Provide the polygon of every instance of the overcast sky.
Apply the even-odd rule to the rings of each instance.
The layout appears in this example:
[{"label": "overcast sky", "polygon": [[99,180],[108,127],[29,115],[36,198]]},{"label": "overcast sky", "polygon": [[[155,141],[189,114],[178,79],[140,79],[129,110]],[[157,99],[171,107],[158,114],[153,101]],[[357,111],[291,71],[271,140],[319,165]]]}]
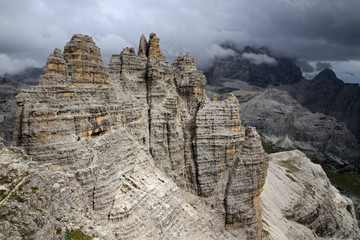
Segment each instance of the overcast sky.
[{"label": "overcast sky", "polygon": [[44,66],[48,56],[56,47],[62,49],[74,33],[90,34],[101,49],[104,61],[107,65],[111,55],[120,53],[124,47],[137,47],[141,33],[147,36],[154,31],[160,39],[160,46],[170,62],[181,52],[189,51],[191,56],[195,58],[199,69],[205,70],[216,55],[224,55],[229,54],[217,45],[228,40],[239,45],[266,46],[275,54],[296,57],[304,64],[310,61],[310,70],[316,70],[318,66],[331,66],[343,80],[359,83],[360,75],[360,0],[221,0],[154,0],[150,1],[140,0],[87,0],[0,0],[0,75],[17,71],[28,66]]}]

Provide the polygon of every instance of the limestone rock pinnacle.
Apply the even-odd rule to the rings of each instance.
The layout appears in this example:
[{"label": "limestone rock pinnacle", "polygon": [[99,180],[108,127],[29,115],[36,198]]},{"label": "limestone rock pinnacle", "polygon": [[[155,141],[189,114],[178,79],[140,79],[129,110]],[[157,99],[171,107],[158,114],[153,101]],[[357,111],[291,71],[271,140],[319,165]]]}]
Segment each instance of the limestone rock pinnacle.
[{"label": "limestone rock pinnacle", "polygon": [[147,56],[150,58],[155,59],[159,59],[164,61],[166,60],[164,55],[160,49],[159,44],[159,39],[156,35],[155,33],[151,33],[149,37],[148,46],[148,52]]},{"label": "limestone rock pinnacle", "polygon": [[146,37],[142,34],[140,39],[138,53],[139,56],[146,56],[148,49],[148,44],[146,40]]},{"label": "limestone rock pinnacle", "polygon": [[[109,85],[108,74],[108,70],[104,65],[101,57],[100,48],[98,48],[92,38],[86,35],[75,34],[70,41],[65,45],[63,55],[60,49],[55,49],[53,54],[50,54],[44,71],[44,75],[40,77],[39,82],[40,85],[45,84],[55,84],[59,82],[66,82],[70,85],[87,85],[91,84],[104,85]],[[58,74],[64,77],[59,78]]]}]

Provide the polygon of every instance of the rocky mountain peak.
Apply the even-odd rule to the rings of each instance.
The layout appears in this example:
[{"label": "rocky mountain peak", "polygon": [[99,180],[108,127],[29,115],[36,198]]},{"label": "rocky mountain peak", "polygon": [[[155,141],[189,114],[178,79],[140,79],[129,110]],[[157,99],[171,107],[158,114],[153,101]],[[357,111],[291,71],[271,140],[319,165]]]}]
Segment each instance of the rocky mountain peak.
[{"label": "rocky mountain peak", "polygon": [[335,73],[335,72],[328,68],[326,68],[317,74],[313,79],[313,81],[325,80],[335,82],[338,84],[344,83],[343,81],[338,78],[337,77]]},{"label": "rocky mountain peak", "polygon": [[244,53],[250,53],[261,54],[271,56],[270,50],[267,48],[263,46],[258,48],[250,46],[245,46],[242,51]]},{"label": "rocky mountain peak", "polygon": [[216,57],[211,69],[206,73],[209,84],[215,86],[224,86],[229,85],[236,86],[236,81],[243,81],[259,87],[266,87],[270,85],[276,86],[282,84],[292,84],[298,82],[302,79],[302,74],[300,69],[296,66],[294,61],[291,59],[283,57],[277,57],[272,55],[269,49],[262,47],[259,48],[247,46],[240,50],[234,44],[228,43],[220,45],[225,49],[232,49],[237,54],[224,57]]},{"label": "rocky mountain peak", "polygon": [[[267,174],[269,159],[262,146],[259,135],[254,128],[241,126],[239,103],[235,96],[231,94],[223,101],[209,99],[205,94],[206,79],[202,72],[197,70],[195,61],[189,54],[177,56],[173,64],[167,62],[159,46],[159,39],[152,32],[147,43],[144,35],[140,39],[138,55],[134,48],[126,48],[119,54],[113,54],[108,68],[103,65],[100,50],[89,36],[76,34],[65,46],[63,53],[57,48],[49,57],[44,73],[39,79],[39,85],[22,90],[16,99],[17,103],[15,134],[16,143],[26,152],[17,151],[16,164],[8,164],[16,152],[0,149],[0,176],[7,176],[16,171],[16,178],[6,182],[1,193],[7,195],[0,201],[0,237],[9,234],[37,239],[61,238],[70,231],[78,229],[89,235],[107,239],[261,239],[263,233],[262,228],[260,197]],[[9,213],[10,209],[17,209],[15,214]],[[10,198],[14,191],[16,197]],[[16,187],[11,183],[19,183]]]},{"label": "rocky mountain peak", "polygon": [[98,48],[92,38],[92,37],[85,35],[79,34],[75,34],[67,44],[65,45],[64,50],[64,57],[67,62],[69,62],[72,60],[76,60],[89,61],[96,64],[103,64],[102,58],[101,57],[100,48]]},{"label": "rocky mountain peak", "polygon": [[345,83],[341,80],[337,78],[336,74],[330,69],[325,69],[317,75],[313,79],[301,98],[301,104],[307,107],[313,112],[320,112],[332,116],[341,121],[344,121],[350,130],[354,133],[357,138],[358,143],[360,143],[360,88],[358,84],[353,84]]},{"label": "rocky mountain peak", "polygon": [[54,75],[63,75],[62,82],[66,81],[68,84],[77,85],[85,85],[94,84],[98,85],[109,84],[108,77],[108,69],[104,66],[101,55],[100,48],[98,48],[92,38],[86,35],[79,34],[75,34],[69,42],[64,46],[64,51],[62,54],[60,49],[56,48],[53,53],[49,55],[44,71],[44,75],[39,78],[39,84],[46,84],[46,82],[60,80]]}]

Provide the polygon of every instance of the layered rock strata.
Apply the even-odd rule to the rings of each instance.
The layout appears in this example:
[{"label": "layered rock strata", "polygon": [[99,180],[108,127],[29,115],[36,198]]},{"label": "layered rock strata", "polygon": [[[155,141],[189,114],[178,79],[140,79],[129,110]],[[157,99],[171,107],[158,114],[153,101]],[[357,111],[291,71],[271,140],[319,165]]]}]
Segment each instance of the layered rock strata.
[{"label": "layered rock strata", "polygon": [[[92,220],[105,226],[115,238],[165,237],[190,236],[181,232],[185,224],[198,222],[197,218],[189,217],[182,203],[184,196],[193,193],[204,197],[205,202],[211,206],[216,216],[224,216],[226,227],[239,237],[261,238],[261,227],[259,197],[265,179],[268,159],[261,146],[260,138],[253,128],[243,129],[239,117],[239,106],[235,97],[231,96],[225,101],[209,100],[205,95],[205,76],[196,69],[195,61],[188,54],[178,56],[172,65],[168,63],[159,47],[159,40],[155,34],[150,34],[149,42],[141,36],[138,53],[132,48],[126,48],[119,54],[113,55],[108,68],[103,65],[99,49],[89,36],[74,35],[70,42],[66,44],[63,53],[58,48],[49,56],[44,73],[39,79],[39,85],[21,92],[16,99],[18,104],[15,139],[39,165],[46,164],[57,166],[72,177],[81,190],[81,201]],[[198,226],[190,227],[189,234],[201,236],[204,231],[199,229],[203,224],[201,220]],[[228,234],[223,227],[216,236],[221,238]],[[184,191],[181,196],[178,186]]]},{"label": "layered rock strata", "polygon": [[[88,151],[97,151],[98,156],[85,168],[72,171],[51,163],[44,164],[38,161],[31,161],[31,157],[17,148],[7,149],[0,143],[0,239],[64,239],[74,235],[89,239],[189,239],[193,238],[220,239],[235,239],[233,235],[224,229],[222,216],[216,213],[197,196],[185,192],[178,188],[174,182],[158,169],[154,165],[150,155],[142,150],[140,145],[133,141],[129,143],[124,131],[116,134],[107,133],[93,140],[94,148]],[[85,181],[95,191],[89,195]],[[93,183],[88,181],[95,176]]]}]

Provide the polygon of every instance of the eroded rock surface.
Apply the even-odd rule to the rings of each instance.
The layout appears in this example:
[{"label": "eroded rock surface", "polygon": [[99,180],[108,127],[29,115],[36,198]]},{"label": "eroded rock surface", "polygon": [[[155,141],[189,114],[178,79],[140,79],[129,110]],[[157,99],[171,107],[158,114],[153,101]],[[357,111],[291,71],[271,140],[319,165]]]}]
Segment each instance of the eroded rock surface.
[{"label": "eroded rock surface", "polygon": [[[203,237],[213,239],[237,237],[246,238],[261,238],[261,212],[259,208],[259,198],[266,175],[268,159],[262,148],[259,136],[253,128],[242,128],[239,116],[239,106],[235,96],[230,96],[226,101],[210,101],[205,95],[206,80],[203,74],[196,69],[195,61],[188,54],[177,57],[173,64],[168,63],[159,47],[159,40],[155,34],[150,34],[149,42],[141,36],[138,53],[132,48],[125,48],[119,55],[113,55],[108,68],[103,65],[100,50],[89,36],[74,35],[70,42],[65,45],[63,53],[58,48],[49,56],[44,73],[39,79],[39,85],[22,91],[16,99],[18,106],[16,117],[15,138],[18,146],[23,147],[34,162],[31,168],[35,169],[50,166],[45,175],[51,176],[53,169],[58,169],[79,190],[70,194],[79,201],[79,207],[70,205],[91,222],[82,225],[89,227],[84,230],[87,234],[98,235],[105,239],[122,238],[130,239],[147,238],[192,238]],[[49,213],[46,217],[58,222],[58,214],[68,219],[56,233],[52,228],[50,235],[56,237],[62,236],[66,230],[80,228],[84,218],[75,219],[66,213],[67,199],[56,191],[49,195],[64,200],[64,210]],[[38,224],[33,233],[19,231],[22,236],[32,236],[44,227]],[[44,179],[41,184],[43,190],[57,183]],[[56,203],[50,203],[43,208],[56,208]],[[13,202],[26,210],[27,199],[24,204]],[[9,224],[13,220],[5,218]]]},{"label": "eroded rock surface", "polygon": [[[0,145],[1,200],[0,205],[0,239],[64,239],[65,233],[69,234],[73,231],[92,237],[102,239],[186,239],[195,238],[218,239],[236,239],[224,229],[222,217],[208,206],[198,197],[178,188],[174,182],[158,169],[154,165],[150,155],[142,150],[136,142],[128,142],[125,136],[129,136],[125,130],[115,134],[107,133],[93,141],[94,148],[87,150],[96,152],[97,156],[84,168],[72,171],[51,163],[44,164],[38,161],[32,161],[30,157],[20,150],[15,148],[9,150]],[[117,148],[113,148],[113,144],[117,144]]]}]

